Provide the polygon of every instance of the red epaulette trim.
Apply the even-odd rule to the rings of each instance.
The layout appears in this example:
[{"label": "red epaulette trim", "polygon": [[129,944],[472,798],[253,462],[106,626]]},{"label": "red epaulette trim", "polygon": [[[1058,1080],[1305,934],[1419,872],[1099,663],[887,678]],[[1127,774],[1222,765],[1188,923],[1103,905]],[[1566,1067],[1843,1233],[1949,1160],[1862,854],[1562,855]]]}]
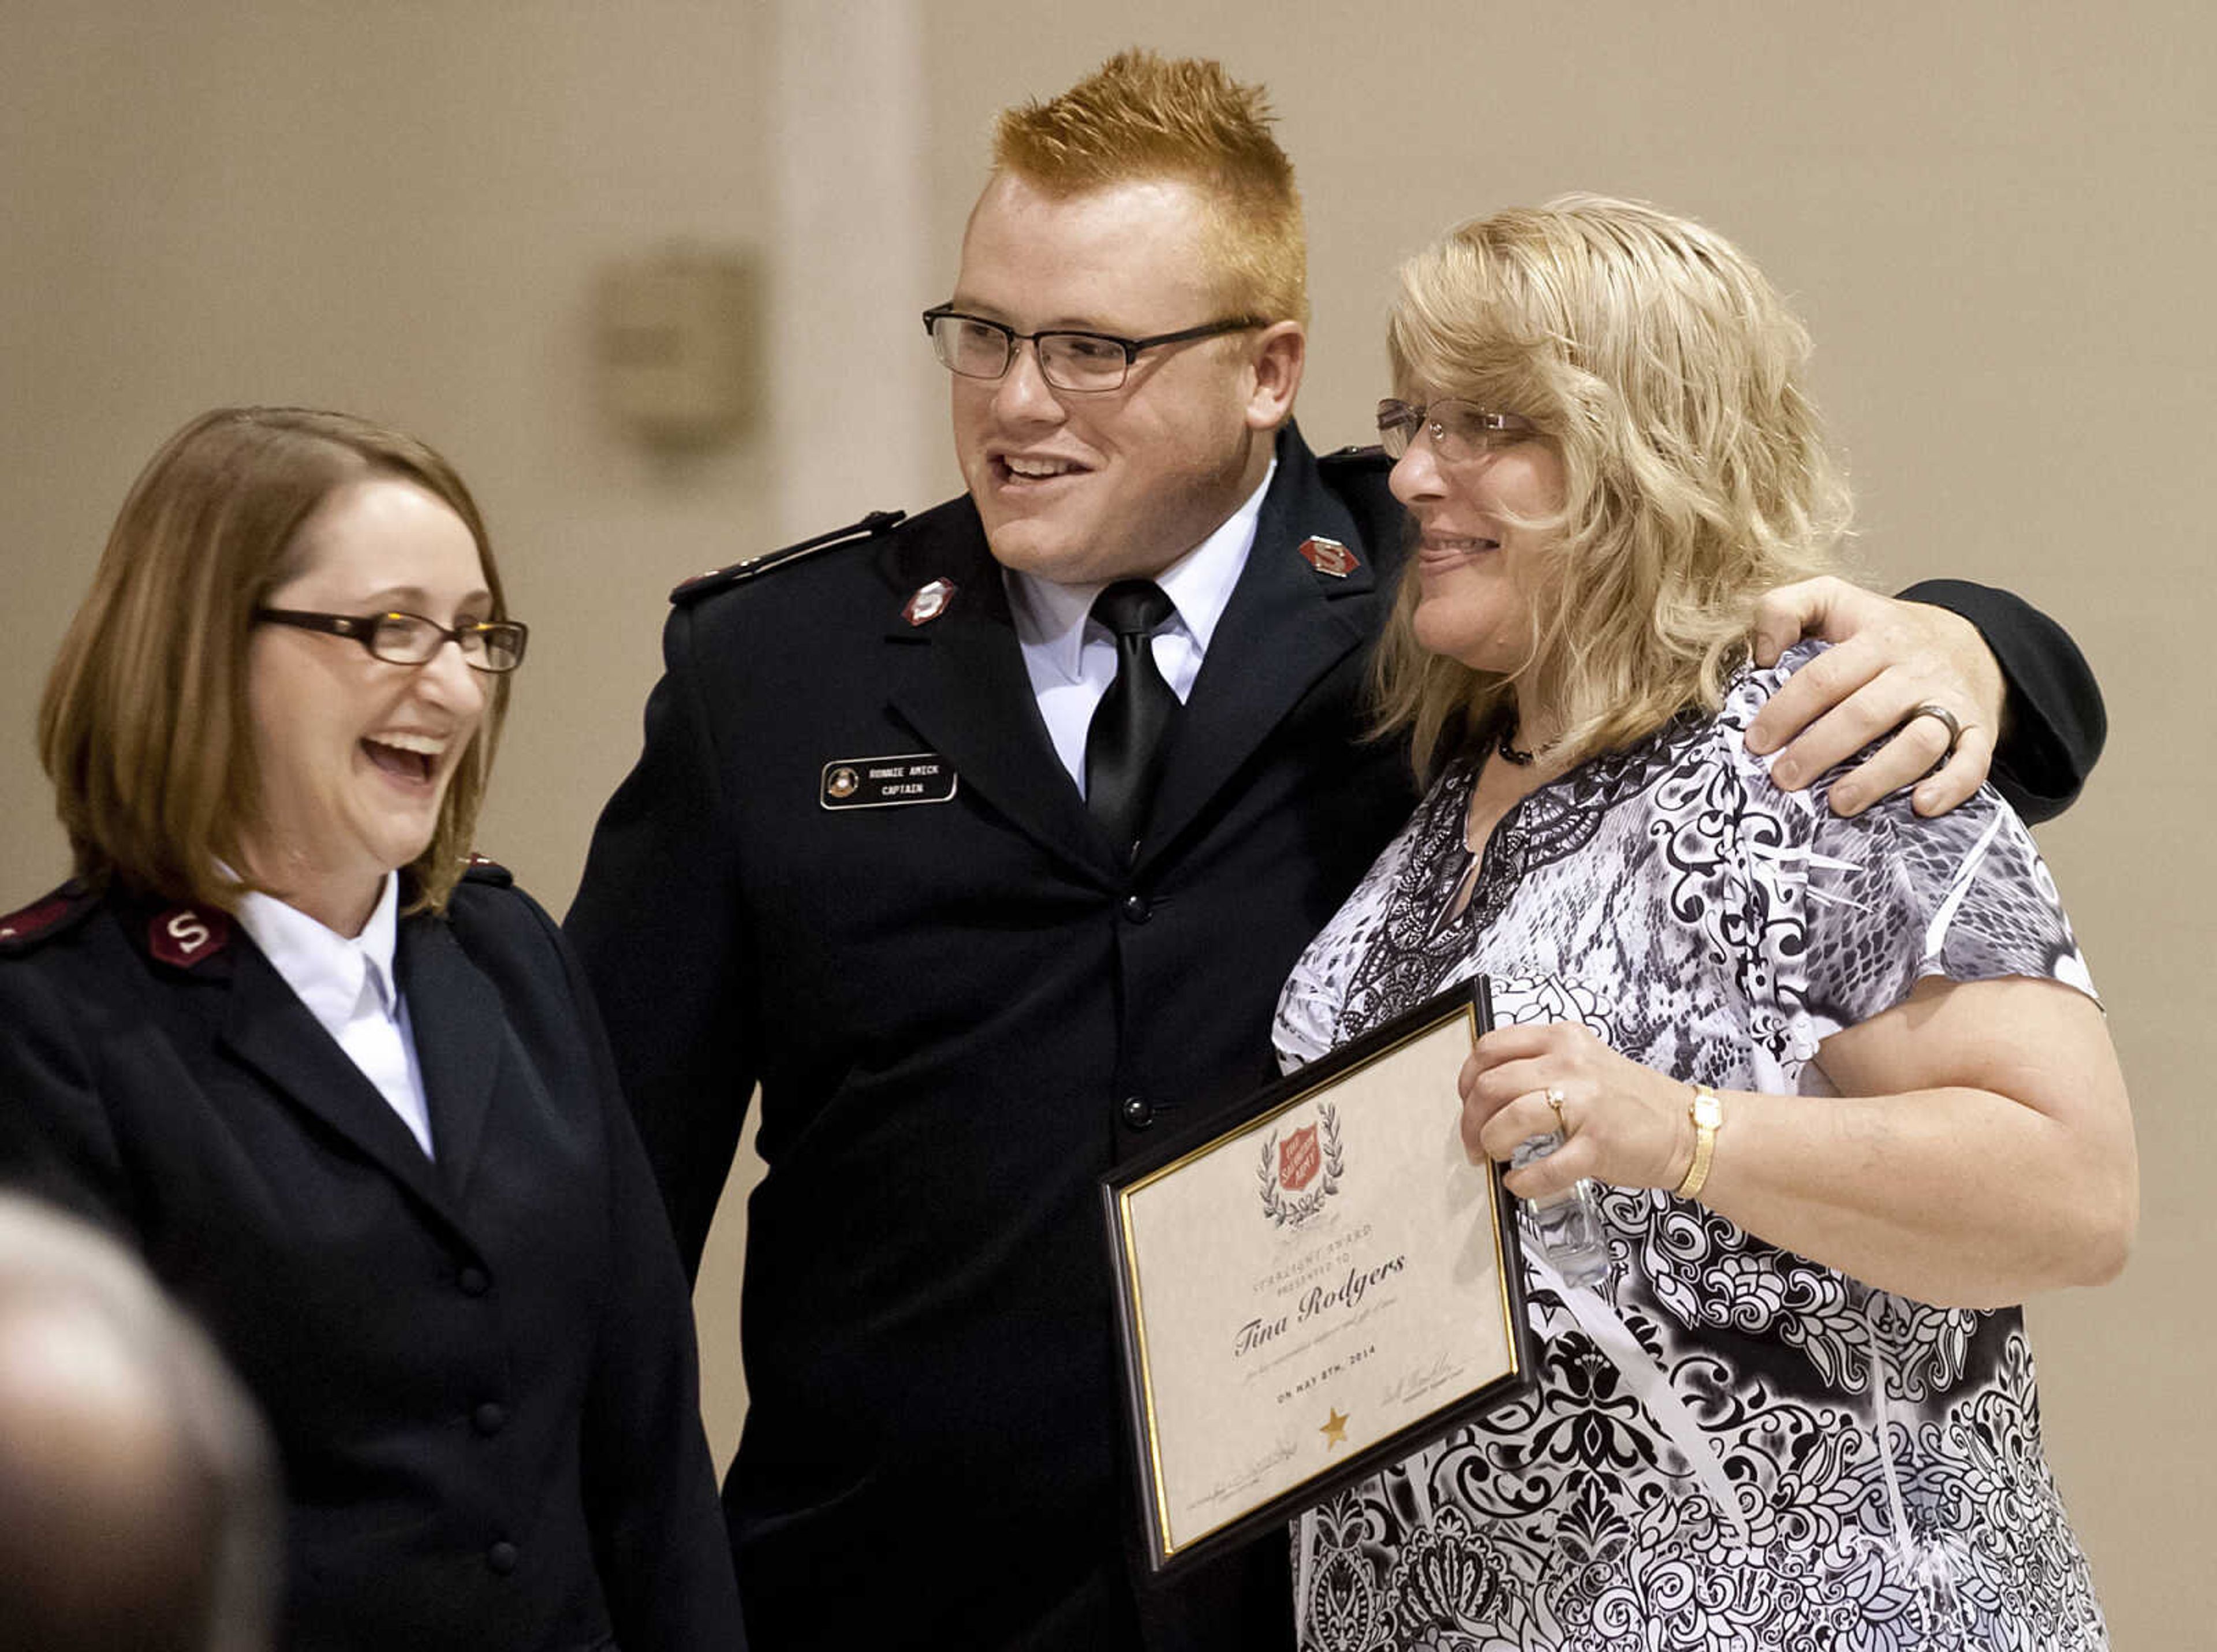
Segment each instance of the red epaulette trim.
[{"label": "red epaulette trim", "polygon": [[9,955],[25,952],[70,928],[98,904],[98,896],[78,880],[72,878],[50,893],[14,912],[0,917],[0,954]]},{"label": "red epaulette trim", "polygon": [[472,851],[467,857],[463,875],[464,881],[493,885],[497,887],[508,887],[513,884],[513,875],[505,866],[479,852]]}]

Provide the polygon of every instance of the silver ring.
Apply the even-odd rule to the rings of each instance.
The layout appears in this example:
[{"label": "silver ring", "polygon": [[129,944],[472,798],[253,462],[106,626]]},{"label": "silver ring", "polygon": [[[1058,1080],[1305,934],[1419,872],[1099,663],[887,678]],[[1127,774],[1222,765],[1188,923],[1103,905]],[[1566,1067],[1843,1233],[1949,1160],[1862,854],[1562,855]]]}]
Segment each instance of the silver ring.
[{"label": "silver ring", "polygon": [[1917,706],[1901,725],[1904,729],[1919,718],[1930,717],[1941,721],[1948,733],[1948,740],[1942,760],[1954,755],[1962,736],[1963,727],[1955,715],[1944,707],[1935,702],[1924,702]]}]

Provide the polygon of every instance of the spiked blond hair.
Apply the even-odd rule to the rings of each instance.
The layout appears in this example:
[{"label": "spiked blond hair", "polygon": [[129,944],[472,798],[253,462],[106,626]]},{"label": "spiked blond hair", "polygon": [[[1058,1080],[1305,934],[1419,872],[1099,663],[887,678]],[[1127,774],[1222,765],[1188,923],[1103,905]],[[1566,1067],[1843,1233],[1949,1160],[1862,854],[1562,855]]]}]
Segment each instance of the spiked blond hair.
[{"label": "spiked blond hair", "polygon": [[1175,178],[1197,189],[1207,213],[1209,251],[1220,276],[1220,299],[1228,310],[1269,321],[1308,319],[1303,218],[1292,164],[1269,131],[1274,120],[1263,87],[1234,83],[1219,63],[1204,59],[1166,59],[1152,52],[1127,49],[1062,94],[1003,111],[997,122],[992,155],[994,167],[1051,194],[1071,195],[1142,179]]}]

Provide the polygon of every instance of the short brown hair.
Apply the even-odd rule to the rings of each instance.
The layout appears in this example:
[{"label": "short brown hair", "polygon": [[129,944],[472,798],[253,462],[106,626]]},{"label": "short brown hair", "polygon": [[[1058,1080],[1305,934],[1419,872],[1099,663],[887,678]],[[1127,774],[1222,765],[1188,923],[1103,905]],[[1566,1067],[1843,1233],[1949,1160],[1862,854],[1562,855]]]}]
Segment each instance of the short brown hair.
[{"label": "short brown hair", "polygon": [[[260,795],[247,694],[248,642],[255,609],[294,572],[296,531],[336,488],[367,476],[394,476],[423,487],[457,512],[475,541],[495,618],[506,616],[503,588],[482,518],[463,481],[443,457],[411,436],[343,413],[292,408],[220,408],[197,418],[163,444],[133,484],[50,674],[39,712],[39,746],[81,877],[226,907],[250,884],[222,871],[245,867],[245,842]],[[495,678],[485,716],[453,777],[429,845],[405,871],[411,906],[439,909],[464,869],[507,701],[506,678]]]},{"label": "short brown hair", "polygon": [[1776,585],[1830,570],[1850,517],[1850,498],[1805,384],[1809,335],[1755,264],[1721,235],[1641,203],[1578,195],[1460,225],[1403,264],[1387,336],[1396,394],[1456,397],[1528,418],[1561,458],[1566,492],[1560,514],[1528,525],[1545,532],[1546,589],[1533,594],[1537,636],[1528,666],[1508,675],[1484,672],[1425,650],[1413,634],[1417,583],[1406,581],[1378,652],[1378,684],[1386,727],[1410,727],[1421,769],[1432,766],[1509,707],[1518,679],[1535,681],[1565,715],[1561,745],[1575,758],[1628,744],[1689,708],[1716,709],[1728,671],[1744,657],[1755,600]]},{"label": "short brown hair", "polygon": [[1143,179],[1173,178],[1198,190],[1207,209],[1212,252],[1222,281],[1221,300],[1231,308],[1264,321],[1308,320],[1303,215],[1291,162],[1269,131],[1274,121],[1263,88],[1234,83],[1218,62],[1203,59],[1166,59],[1153,52],[1127,50],[1058,96],[1004,110],[996,124],[993,166],[1050,193],[1069,195]]}]

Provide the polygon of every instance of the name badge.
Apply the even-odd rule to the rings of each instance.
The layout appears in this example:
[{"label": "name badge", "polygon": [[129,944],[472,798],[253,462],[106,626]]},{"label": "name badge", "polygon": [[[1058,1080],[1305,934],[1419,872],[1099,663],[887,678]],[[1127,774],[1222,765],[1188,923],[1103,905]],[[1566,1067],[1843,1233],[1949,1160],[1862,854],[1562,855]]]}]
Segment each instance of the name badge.
[{"label": "name badge", "polygon": [[835,760],[823,766],[818,801],[825,810],[886,807],[948,801],[956,795],[958,777],[951,764],[940,754],[929,752]]}]

